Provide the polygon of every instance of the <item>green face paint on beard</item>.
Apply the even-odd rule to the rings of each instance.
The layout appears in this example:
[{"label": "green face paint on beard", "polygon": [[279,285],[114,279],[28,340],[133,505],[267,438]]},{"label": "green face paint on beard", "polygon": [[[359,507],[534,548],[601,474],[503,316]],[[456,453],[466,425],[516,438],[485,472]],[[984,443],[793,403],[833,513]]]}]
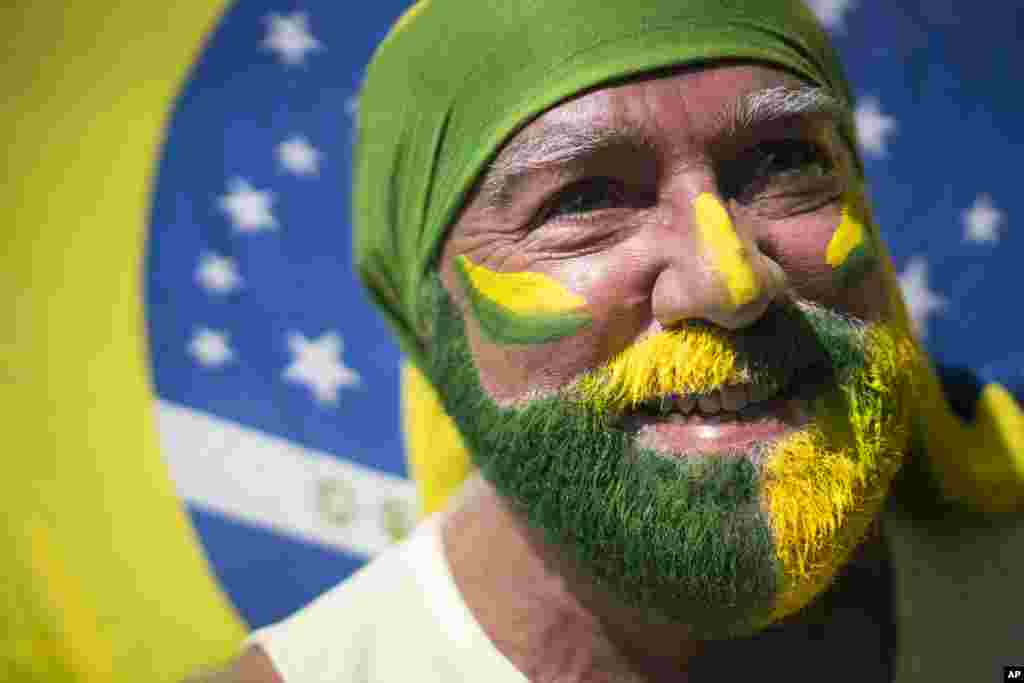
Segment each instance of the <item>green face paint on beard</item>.
[{"label": "green face paint on beard", "polygon": [[[435,323],[433,344],[425,371],[440,393],[447,412],[455,419],[475,462],[497,491],[521,511],[527,521],[612,595],[640,610],[654,623],[678,622],[690,625],[696,638],[711,639],[747,635],[771,623],[778,596],[785,587],[769,518],[762,503],[763,461],[770,444],[742,452],[674,458],[635,448],[631,434],[606,426],[604,414],[556,395],[515,408],[500,408],[482,390],[467,342],[462,320],[436,276],[427,279]],[[793,328],[785,343],[793,349],[793,334],[800,335],[799,347],[830,359],[835,381],[863,366],[853,322],[822,312],[820,321],[806,318],[803,327]]]}]

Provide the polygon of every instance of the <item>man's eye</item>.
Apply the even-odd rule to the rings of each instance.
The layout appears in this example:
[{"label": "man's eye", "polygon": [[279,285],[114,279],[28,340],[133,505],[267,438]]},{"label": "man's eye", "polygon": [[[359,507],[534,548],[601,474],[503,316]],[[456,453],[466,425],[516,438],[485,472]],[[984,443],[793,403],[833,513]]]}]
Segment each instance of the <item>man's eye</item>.
[{"label": "man's eye", "polygon": [[826,176],[832,169],[832,165],[816,145],[807,142],[797,141],[786,141],[763,146],[760,150],[760,157],[755,173],[755,177],[767,177],[777,175],[787,176],[804,175],[815,177]]},{"label": "man's eye", "polygon": [[581,180],[572,184],[557,194],[547,206],[543,213],[543,220],[548,220],[575,216],[621,205],[626,201],[626,190],[621,182],[607,177],[595,177]]},{"label": "man's eye", "polygon": [[777,189],[783,190],[793,183],[803,187],[807,182],[813,183],[817,180],[832,178],[837,168],[830,155],[815,143],[807,140],[782,140],[759,145],[743,156],[724,165],[720,174],[723,195],[743,201],[749,201],[763,191]]}]

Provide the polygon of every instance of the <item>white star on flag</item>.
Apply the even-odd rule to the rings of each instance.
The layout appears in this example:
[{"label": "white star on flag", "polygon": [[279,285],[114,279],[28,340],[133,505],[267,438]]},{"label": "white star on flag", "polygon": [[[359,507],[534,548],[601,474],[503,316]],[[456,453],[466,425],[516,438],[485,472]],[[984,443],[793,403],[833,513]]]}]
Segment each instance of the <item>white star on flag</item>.
[{"label": "white star on flag", "polygon": [[882,113],[878,99],[874,97],[865,97],[858,104],[855,111],[855,121],[861,145],[868,154],[878,157],[885,157],[887,150],[887,143],[886,138],[898,127],[894,118]]},{"label": "white star on flag", "polygon": [[234,354],[228,343],[229,334],[224,331],[219,331],[203,327],[198,329],[189,344],[188,351],[203,367],[220,367],[234,359]]},{"label": "white star on flag", "polygon": [[236,230],[242,232],[254,232],[273,229],[277,227],[277,222],[270,209],[275,197],[273,192],[256,190],[246,181],[240,178],[233,178],[229,181],[227,194],[223,195],[219,198],[219,208],[229,216]]},{"label": "white star on flag", "polygon": [[1004,213],[995,206],[990,195],[981,193],[975,200],[972,206],[962,213],[964,228],[963,241],[978,243],[998,243],[999,239],[998,230],[1004,220]]},{"label": "white star on flag", "polygon": [[267,16],[268,32],[263,42],[264,46],[276,52],[282,61],[290,66],[304,65],[307,53],[327,49],[311,33],[308,26],[306,12],[296,12],[285,16],[274,13]]},{"label": "white star on flag", "polygon": [[237,265],[233,259],[211,252],[206,252],[200,257],[200,261],[195,274],[196,281],[207,291],[217,294],[228,294],[241,286],[242,280],[237,270]]},{"label": "white star on flag", "polygon": [[927,337],[927,325],[929,316],[945,309],[948,304],[947,300],[929,287],[927,262],[922,256],[914,256],[909,260],[905,269],[899,276],[899,283],[916,331],[919,337],[923,339]]},{"label": "white star on flag", "polygon": [[288,335],[287,344],[294,358],[283,374],[285,379],[308,386],[321,403],[337,403],[339,387],[357,386],[360,382],[360,376],[356,371],[344,365],[340,358],[343,347],[342,338],[335,332],[326,333],[316,340],[310,340],[300,333],[294,331]]},{"label": "white star on flag", "polygon": [[284,170],[300,176],[313,175],[319,175],[319,164],[323,154],[310,144],[309,140],[305,137],[300,135],[294,135],[278,145],[275,150],[276,157],[280,165]]},{"label": "white star on flag", "polygon": [[808,5],[825,27],[834,30],[842,30],[843,24],[844,14],[855,7],[853,0],[808,0]]}]

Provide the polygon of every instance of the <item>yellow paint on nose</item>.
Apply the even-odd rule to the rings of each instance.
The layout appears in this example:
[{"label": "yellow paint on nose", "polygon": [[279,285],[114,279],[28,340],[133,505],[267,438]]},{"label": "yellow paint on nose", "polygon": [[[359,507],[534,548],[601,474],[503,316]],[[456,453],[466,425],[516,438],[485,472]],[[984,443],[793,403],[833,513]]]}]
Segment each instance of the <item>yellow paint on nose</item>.
[{"label": "yellow paint on nose", "polygon": [[837,268],[844,264],[852,251],[858,247],[863,245],[865,241],[865,231],[864,222],[855,204],[848,202],[843,208],[841,221],[827,247],[826,260],[833,268]]},{"label": "yellow paint on nose", "polygon": [[716,268],[723,277],[733,306],[738,307],[755,300],[760,294],[760,283],[751,265],[748,252],[737,235],[730,217],[726,209],[716,197],[710,193],[705,192],[698,196],[694,202],[697,225],[702,241],[710,253]]},{"label": "yellow paint on nose", "polygon": [[582,297],[570,291],[557,281],[549,276],[534,272],[514,272],[506,273],[493,271],[482,265],[475,264],[463,255],[459,259],[474,288],[485,297],[514,313],[526,315],[560,313],[577,310],[585,306],[587,302]]}]

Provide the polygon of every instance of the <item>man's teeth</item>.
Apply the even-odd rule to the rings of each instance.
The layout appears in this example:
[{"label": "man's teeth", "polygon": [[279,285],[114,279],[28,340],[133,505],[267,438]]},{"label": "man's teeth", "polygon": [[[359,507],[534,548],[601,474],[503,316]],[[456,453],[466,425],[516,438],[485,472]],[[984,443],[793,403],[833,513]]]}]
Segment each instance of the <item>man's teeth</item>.
[{"label": "man's teeth", "polygon": [[780,385],[773,383],[766,382],[753,384],[731,385],[704,394],[681,397],[676,395],[649,400],[640,406],[643,411],[669,417],[676,415],[685,416],[694,413],[710,416],[740,412],[749,406],[761,403],[775,397],[779,393]]}]

